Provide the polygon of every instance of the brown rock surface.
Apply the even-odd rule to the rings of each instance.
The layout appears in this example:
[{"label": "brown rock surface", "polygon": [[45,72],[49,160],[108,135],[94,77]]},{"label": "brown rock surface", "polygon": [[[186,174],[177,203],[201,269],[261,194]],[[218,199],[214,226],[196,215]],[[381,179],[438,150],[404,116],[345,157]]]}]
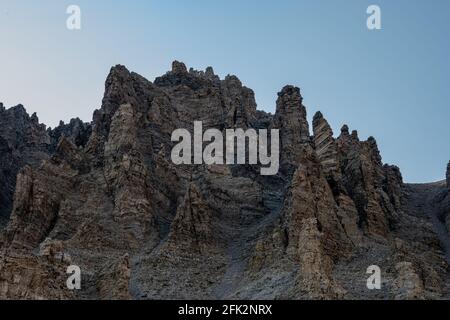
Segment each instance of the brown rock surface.
[{"label": "brown rock surface", "polygon": [[129,291],[129,285],[131,270],[130,272],[130,268],[129,255],[125,255],[114,262],[108,264],[99,272],[97,282],[97,286],[99,293],[99,298],[109,300],[131,300],[131,295]]},{"label": "brown rock surface", "polygon": [[[29,117],[22,107],[10,110],[0,107],[0,124],[13,123],[6,129],[0,129],[0,167],[7,187],[0,190],[3,221],[9,220],[7,227],[0,233],[0,299],[74,298],[81,299],[299,299],[368,298],[373,299],[444,298],[449,296],[446,255],[447,239],[444,235],[448,193],[445,183],[421,186],[404,184],[398,168],[383,164],[375,139],[361,140],[344,125],[340,137],[334,138],[332,129],[321,113],[314,116],[312,137],[299,87],[287,86],[279,93],[275,116],[257,110],[253,91],[244,86],[236,76],[228,76],[222,81],[210,67],[204,71],[188,70],[182,62],[174,62],[171,71],[151,82],[122,66],[113,67],[105,83],[105,94],[100,108],[94,112],[93,122],[87,125],[76,119],[49,131],[39,124],[36,116]],[[193,121],[203,121],[204,130],[214,127],[222,131],[228,128],[280,129],[281,167],[276,176],[260,176],[258,165],[174,165],[170,159],[172,131],[179,128],[193,129]],[[383,272],[383,290],[371,291],[366,288],[367,267],[378,264]],[[66,268],[70,263],[82,269],[82,290],[73,292],[66,288]]]}]

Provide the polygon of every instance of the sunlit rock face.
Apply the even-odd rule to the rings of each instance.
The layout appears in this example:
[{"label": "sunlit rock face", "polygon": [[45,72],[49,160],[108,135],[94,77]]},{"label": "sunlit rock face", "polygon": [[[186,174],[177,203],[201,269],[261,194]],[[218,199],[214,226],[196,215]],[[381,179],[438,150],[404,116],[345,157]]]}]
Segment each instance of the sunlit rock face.
[{"label": "sunlit rock face", "polygon": [[[34,115],[30,117],[22,106],[8,109],[0,105],[0,189],[1,230],[0,237],[0,299],[353,299],[358,298],[373,299],[448,298],[446,259],[442,251],[446,240],[439,232],[448,218],[447,186],[443,183],[424,185],[404,185],[399,168],[383,164],[375,138],[362,140],[345,125],[337,138],[323,113],[314,115],[311,132],[300,88],[286,85],[279,93],[274,115],[258,110],[253,92],[232,74],[221,80],[210,67],[203,71],[189,69],[181,62],[174,61],[171,71],[151,82],[121,65],[113,67],[106,80],[104,97],[90,124],[77,119],[47,130]],[[278,129],[280,133],[280,169],[275,176],[260,176],[260,165],[174,165],[170,156],[173,145],[171,134],[175,129],[184,128],[193,132],[193,121],[203,121],[204,130],[215,128],[223,132],[229,128]],[[70,265],[78,265],[86,276],[79,291],[68,291],[66,269]],[[384,277],[382,290],[368,290],[366,268],[378,264]]]}]

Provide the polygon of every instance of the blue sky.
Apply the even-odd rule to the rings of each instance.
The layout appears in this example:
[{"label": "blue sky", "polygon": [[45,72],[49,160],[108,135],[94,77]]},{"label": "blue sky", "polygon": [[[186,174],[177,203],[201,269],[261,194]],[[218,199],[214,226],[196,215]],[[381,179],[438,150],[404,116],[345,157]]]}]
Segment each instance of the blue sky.
[{"label": "blue sky", "polygon": [[[178,59],[197,69],[213,66],[218,75],[236,74],[244,84],[254,90],[259,108],[271,112],[275,110],[276,93],[287,83],[301,87],[310,119],[316,111],[321,110],[337,134],[344,123],[358,130],[361,138],[375,135],[385,162],[399,165],[407,182],[429,182],[443,179],[446,165],[450,157],[450,40],[450,0],[398,0],[344,0],[272,1],[250,0],[119,1],[55,0],[0,0],[0,100],[9,106],[21,103],[31,112],[37,112],[41,121],[52,126],[63,120],[78,116],[86,121],[91,121],[93,110],[100,107],[105,79],[111,66],[120,63],[152,80],[169,69],[172,60]],[[82,11],[82,31],[66,30],[66,7],[71,4],[79,5]],[[366,9],[371,4],[379,5],[382,12],[382,31],[369,31],[366,26]]]}]

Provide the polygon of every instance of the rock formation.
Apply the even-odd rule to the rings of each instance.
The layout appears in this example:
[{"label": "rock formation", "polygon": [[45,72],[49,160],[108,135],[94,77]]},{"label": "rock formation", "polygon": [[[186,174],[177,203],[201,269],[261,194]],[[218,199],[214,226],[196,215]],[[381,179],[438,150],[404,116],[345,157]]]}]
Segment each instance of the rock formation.
[{"label": "rock formation", "polygon": [[[92,124],[76,119],[49,130],[39,123],[36,115],[29,117],[22,106],[7,109],[0,105],[0,176],[3,182],[0,188],[0,210],[4,228],[0,233],[0,299],[235,299],[362,299],[449,298],[446,241],[441,232],[448,215],[448,190],[444,183],[422,186],[404,184],[399,168],[383,164],[375,138],[362,140],[344,124],[339,137],[334,137],[332,128],[320,112],[314,116],[311,133],[300,88],[285,86],[279,94],[274,116],[257,109],[253,91],[245,87],[236,76],[218,77],[210,67],[204,71],[190,70],[182,63],[174,61],[171,71],[151,82],[121,65],[113,67],[107,78],[102,106],[94,112]],[[280,129],[280,170],[276,176],[260,176],[259,165],[174,165],[170,159],[172,131],[179,128],[193,129],[193,121],[203,121],[204,130],[214,128],[224,131],[229,128]],[[82,270],[82,290],[72,291],[66,288],[66,267],[77,264]],[[381,290],[369,290],[366,285],[368,266],[377,265],[382,269],[383,285]]]},{"label": "rock formation", "polygon": [[1,103],[0,108],[0,176],[1,180],[0,189],[0,226],[8,219],[12,209],[14,192],[17,174],[20,169],[26,165],[38,165],[40,161],[49,157],[48,152],[48,148],[50,141],[44,125],[39,124],[36,114],[30,117],[22,105],[7,109]]},{"label": "rock formation", "polygon": [[280,159],[282,164],[290,164],[295,166],[301,151],[299,147],[310,142],[309,124],[306,119],[307,115],[305,106],[302,104],[303,100],[299,88],[291,86],[285,86],[278,95],[277,105],[272,127],[280,130],[280,150],[281,148]]},{"label": "rock formation", "polygon": [[2,183],[0,187],[0,228],[5,224],[11,213],[13,205],[13,198],[16,182],[16,178],[20,169],[28,165],[35,167],[39,166],[42,160],[48,159],[55,151],[61,137],[66,137],[78,146],[84,146],[90,134],[90,125],[82,122],[78,119],[72,119],[67,126],[62,121],[59,126],[54,129],[46,129],[45,125],[39,123],[38,116],[34,114],[30,117],[22,105],[7,109],[0,103],[0,175]]},{"label": "rock formation", "polygon": [[[89,139],[92,129],[90,124],[82,122],[79,118],[69,120],[70,121],[68,125],[61,121],[58,127],[54,129],[48,129],[47,131],[50,138],[52,148],[53,147],[57,146],[60,138],[64,136],[77,146],[84,147],[87,143]],[[52,153],[56,150],[53,148],[51,151]]]}]

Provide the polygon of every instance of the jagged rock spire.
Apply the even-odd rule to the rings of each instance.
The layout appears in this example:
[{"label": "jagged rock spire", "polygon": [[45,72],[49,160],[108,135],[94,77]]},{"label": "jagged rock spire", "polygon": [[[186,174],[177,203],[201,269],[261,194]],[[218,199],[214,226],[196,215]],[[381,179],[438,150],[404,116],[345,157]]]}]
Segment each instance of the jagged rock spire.
[{"label": "jagged rock spire", "polygon": [[334,173],[338,171],[337,147],[335,141],[333,137],[333,132],[328,122],[323,116],[321,112],[317,112],[313,119],[313,130],[314,136],[313,138],[316,150],[317,155],[319,159],[324,170],[326,176],[332,175]]},{"label": "jagged rock spire", "polygon": [[349,129],[348,124],[347,126],[346,124],[342,126],[341,131],[341,137],[349,136]]},{"label": "jagged rock spire", "polygon": [[208,67],[207,67],[205,71],[205,75],[209,78],[213,78],[215,75],[213,68],[210,66]]},{"label": "jagged rock spire", "polygon": [[177,61],[173,61],[172,66],[172,72],[176,74],[182,74],[187,73],[187,69],[186,65],[182,62]]},{"label": "jagged rock spire", "polygon": [[310,141],[309,124],[307,120],[307,114],[305,106],[302,105],[303,98],[298,87],[288,85],[283,88],[281,92],[278,93],[278,97],[273,127],[280,130],[281,150],[282,157],[281,162],[285,161],[295,163],[298,156],[299,146]]}]

